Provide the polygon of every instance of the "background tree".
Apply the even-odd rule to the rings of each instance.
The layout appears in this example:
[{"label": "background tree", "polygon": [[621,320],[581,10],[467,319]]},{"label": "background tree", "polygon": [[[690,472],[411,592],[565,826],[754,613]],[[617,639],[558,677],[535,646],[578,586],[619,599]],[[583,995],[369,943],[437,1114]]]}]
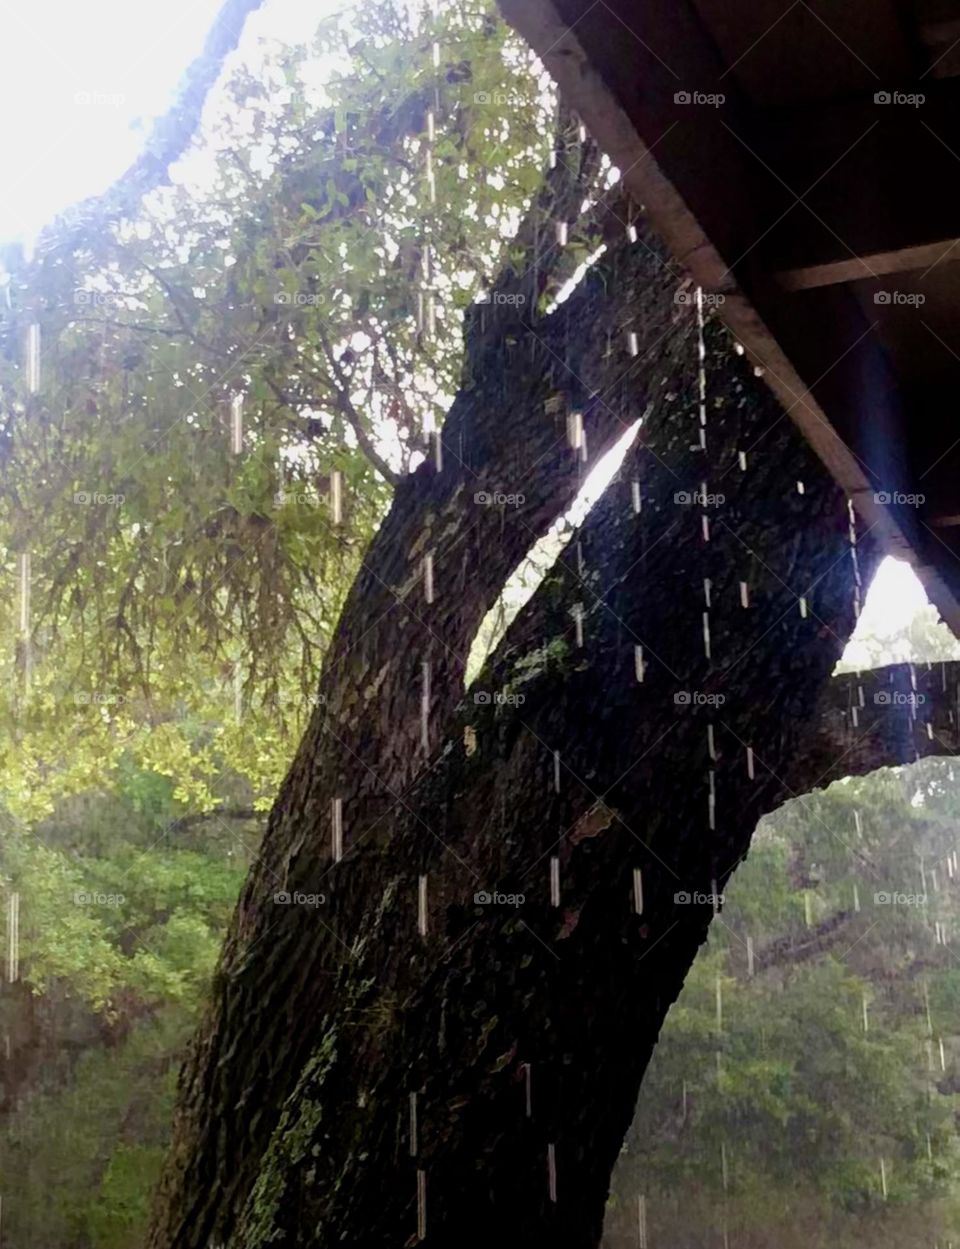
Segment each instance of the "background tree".
[{"label": "background tree", "polygon": [[638,1211],[645,1213],[651,1245],[666,1240],[682,1249],[717,1243],[726,1227],[732,1242],[749,1246],[950,1243],[958,1229],[957,1060],[958,979],[955,940],[960,874],[956,872],[958,779],[953,762],[934,759],[907,768],[839,782],[823,792],[793,800],[760,823],[748,861],[732,881],[725,907],[669,1016],[641,1090],[638,1111],[617,1169],[604,1244],[635,1245]]}]

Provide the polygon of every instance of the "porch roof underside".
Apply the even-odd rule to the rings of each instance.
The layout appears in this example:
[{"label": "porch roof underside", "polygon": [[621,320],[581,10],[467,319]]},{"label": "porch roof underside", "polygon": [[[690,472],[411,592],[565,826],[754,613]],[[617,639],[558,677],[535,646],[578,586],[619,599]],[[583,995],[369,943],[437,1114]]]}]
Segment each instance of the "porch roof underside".
[{"label": "porch roof underside", "polygon": [[506,17],[529,41],[684,269],[710,294],[724,296],[719,311],[825,464],[891,553],[909,560],[949,627],[960,637],[960,424],[954,399],[960,375],[960,0],[849,0],[842,6],[816,0],[499,0]]}]

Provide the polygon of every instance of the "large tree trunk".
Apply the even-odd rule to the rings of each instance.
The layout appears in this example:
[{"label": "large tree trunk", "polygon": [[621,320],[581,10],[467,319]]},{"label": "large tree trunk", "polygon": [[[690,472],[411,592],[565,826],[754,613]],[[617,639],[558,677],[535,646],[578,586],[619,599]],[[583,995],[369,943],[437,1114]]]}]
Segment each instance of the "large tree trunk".
[{"label": "large tree trunk", "polygon": [[[260,859],[244,889],[215,981],[209,1013],[182,1077],[173,1151],[159,1195],[150,1245],[157,1249],[291,1245],[525,1245],[585,1249],[598,1245],[609,1180],[661,1022],[706,934],[713,907],[683,897],[722,891],[763,812],[829,778],[834,718],[822,708],[832,670],[854,625],[855,576],[867,583],[879,556],[867,533],[851,548],[848,503],[719,325],[707,322],[701,375],[696,308],[674,298],[679,285],[658,245],[644,235],[635,244],[620,236],[595,273],[551,316],[537,321],[508,309],[471,328],[464,385],[445,426],[443,472],[425,466],[401,486],[352,592],[322,679],[320,705],[273,811]],[[581,410],[592,459],[641,414],[644,427],[623,469],[559,564],[518,618],[475,688],[512,699],[479,704],[462,690],[469,642],[513,566],[571,499],[584,468],[564,438],[565,413],[547,414],[543,405],[556,391]],[[341,799],[344,858],[332,862],[331,803]],[[525,495],[517,508],[476,505],[475,491]],[[277,891],[327,895],[322,907],[274,904]],[[420,572],[425,553],[434,552],[435,602],[425,603]],[[422,664],[430,664],[428,741],[421,726]],[[627,332],[638,334],[638,356],[627,354]],[[479,892],[524,900],[477,902]]]}]

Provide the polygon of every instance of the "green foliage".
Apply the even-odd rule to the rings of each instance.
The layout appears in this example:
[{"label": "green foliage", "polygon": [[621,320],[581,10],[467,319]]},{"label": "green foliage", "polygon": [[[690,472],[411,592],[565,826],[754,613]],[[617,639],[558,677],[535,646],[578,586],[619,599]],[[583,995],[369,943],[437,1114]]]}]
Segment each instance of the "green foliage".
[{"label": "green foliage", "polygon": [[54,823],[44,829],[50,840],[27,833],[9,834],[0,853],[0,881],[6,894],[15,890],[21,895],[20,956],[26,979],[38,994],[62,985],[70,995],[99,1010],[109,1010],[116,999],[132,993],[146,1005],[178,1000],[197,1001],[211,972],[242,880],[246,857],[225,858],[207,851],[186,848],[152,836],[151,821],[128,804],[106,800],[86,804],[85,818],[93,823],[111,815],[123,825],[125,840],[87,838],[85,850],[69,844],[85,837],[68,836]]},{"label": "green foliage", "polygon": [[151,1187],[158,1173],[172,1113],[176,1071],[174,1057],[184,1043],[193,1018],[175,1009],[141,1021],[123,1043],[106,1048],[91,1048],[78,1059],[67,1087],[36,1090],[9,1120],[8,1130],[0,1139],[0,1167],[5,1178],[4,1237],[12,1246],[88,1246],[92,1249],[132,1249],[141,1242]]},{"label": "green foliage", "polygon": [[[428,450],[428,436],[460,383],[463,312],[504,258],[509,238],[541,177],[553,128],[554,103],[528,52],[487,6],[446,5],[430,20],[387,1],[321,22],[311,46],[262,45],[236,70],[210,108],[201,141],[172,185],[150,195],[132,220],[89,226],[66,248],[54,227],[29,265],[19,253],[8,254],[10,303],[0,305],[0,450],[7,487],[0,500],[0,628],[17,636],[17,557],[30,553],[31,613],[28,634],[0,659],[0,798],[22,820],[43,818],[63,795],[109,786],[126,761],[173,782],[177,800],[198,811],[219,805],[214,778],[228,769],[245,777],[259,806],[267,808],[309,714],[322,656],[365,547],[390,501],[389,477],[406,472]],[[42,360],[40,392],[28,394],[23,360],[28,326],[40,325]],[[243,451],[231,453],[231,404],[242,393]],[[341,474],[344,520],[334,524],[328,498],[333,473]]]},{"label": "green foliage", "polygon": [[5,1176],[4,1241],[14,1247],[41,1244],[53,1249],[133,1249],[141,1243],[150,1195],[167,1142],[176,1073],[183,1047],[194,1025],[249,859],[219,820],[179,828],[172,820],[179,810],[167,781],[124,764],[115,794],[71,797],[35,833],[9,828],[0,848],[0,886],[20,894],[20,983],[0,993],[0,1027],[11,1043],[5,1078],[5,1132],[0,1135],[0,1171]]},{"label": "green foliage", "polygon": [[[647,1197],[652,1236],[682,1247],[713,1244],[725,1225],[748,1243],[830,1248],[874,1243],[910,1246],[922,1226],[944,1242],[960,1230],[960,1153],[953,1125],[960,1106],[955,1075],[960,1056],[960,976],[953,953],[936,936],[936,924],[953,933],[960,918],[960,880],[947,872],[960,824],[960,780],[951,761],[937,759],[840,783],[789,803],[760,825],[750,856],[728,887],[726,905],[667,1020],[641,1092],[637,1115],[619,1167],[608,1227],[609,1245],[627,1244],[626,1220],[639,1192]],[[926,904],[883,902],[874,895],[911,898],[926,891]],[[753,943],[755,974],[750,976],[746,938]]]}]

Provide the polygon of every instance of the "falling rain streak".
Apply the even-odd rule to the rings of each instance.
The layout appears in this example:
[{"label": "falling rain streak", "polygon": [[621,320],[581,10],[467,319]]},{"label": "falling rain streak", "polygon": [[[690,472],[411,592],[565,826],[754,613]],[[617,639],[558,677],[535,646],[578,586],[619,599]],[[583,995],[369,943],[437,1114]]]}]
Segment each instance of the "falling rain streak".
[{"label": "falling rain streak", "polygon": [[583,631],[584,609],[583,605],[578,603],[573,606],[572,613],[574,619],[575,633],[575,643],[578,648],[582,648],[584,637]]},{"label": "falling rain streak", "polygon": [[231,452],[236,455],[241,453],[243,449],[243,423],[244,397],[242,393],[237,393],[230,399],[230,432]]},{"label": "falling rain streak", "polygon": [[12,983],[18,981],[20,957],[19,944],[20,920],[20,895],[18,891],[12,891],[8,897],[7,912],[7,982]]},{"label": "falling rain streak", "polygon": [[696,292],[697,345],[698,365],[698,414],[700,429],[700,443],[701,449],[706,450],[707,403],[707,383],[706,362],[705,325],[703,306],[703,287],[697,286]]},{"label": "falling rain streak", "polygon": [[336,797],[331,800],[331,823],[332,857],[334,862],[339,862],[343,856],[342,798]]},{"label": "falling rain streak", "polygon": [[17,555],[18,605],[18,631],[22,646],[24,679],[26,687],[30,686],[32,665],[30,627],[31,595],[31,558],[29,553],[24,552]]},{"label": "falling rain streak", "polygon": [[429,717],[431,694],[431,666],[429,661],[423,661],[421,667],[421,677],[420,728],[421,746],[425,752],[429,752]]},{"label": "falling rain streak", "polygon": [[417,1231],[418,1239],[423,1242],[426,1238],[427,1220],[426,1197],[426,1172],[418,1169],[416,1175],[417,1183],[416,1187],[417,1199]]},{"label": "falling rain streak", "polygon": [[334,524],[339,525],[342,521],[342,471],[334,468],[330,477],[330,493],[329,497],[331,518]]},{"label": "falling rain streak", "polygon": [[18,558],[19,607],[18,618],[18,624],[21,637],[25,637],[29,634],[30,618],[31,559],[30,553],[21,553]]},{"label": "falling rain streak", "polygon": [[569,446],[576,451],[582,451],[584,436],[582,412],[574,410],[567,415],[567,438]]},{"label": "falling rain streak", "polygon": [[858,620],[861,613],[862,585],[857,546],[857,531],[856,514],[852,500],[848,498],[847,502],[848,516],[848,532],[854,583],[853,601],[854,617]]},{"label": "falling rain streak", "polygon": [[30,394],[37,394],[40,388],[41,376],[41,331],[39,323],[33,323],[28,327],[26,347],[26,381],[27,389]]},{"label": "falling rain streak", "polygon": [[418,888],[418,931],[421,936],[426,937],[428,928],[428,878],[426,874],[419,875]]}]

